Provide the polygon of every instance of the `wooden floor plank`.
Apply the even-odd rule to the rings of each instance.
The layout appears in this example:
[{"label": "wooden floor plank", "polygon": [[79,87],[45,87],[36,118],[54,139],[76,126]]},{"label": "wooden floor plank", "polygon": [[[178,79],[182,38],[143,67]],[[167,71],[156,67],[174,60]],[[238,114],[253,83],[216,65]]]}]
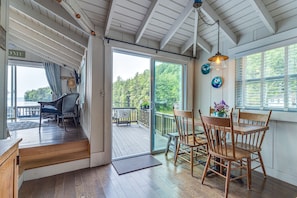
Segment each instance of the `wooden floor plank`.
[{"label": "wooden floor plank", "polygon": [[[194,177],[191,176],[189,167],[187,163],[179,163],[174,167],[173,154],[169,153],[167,157],[163,154],[159,154],[155,156],[158,160],[162,162],[162,165],[137,171],[119,176],[116,172],[111,164],[104,166],[85,169],[50,177],[44,179],[28,181],[24,182],[19,191],[19,198],[31,197],[32,194],[34,198],[45,197],[43,191],[50,195],[56,195],[52,197],[104,197],[111,198],[116,197],[128,198],[135,197],[139,198],[154,197],[171,197],[175,198],[184,197],[211,197],[224,197],[224,179],[220,177],[213,175],[208,176],[205,180],[205,185],[201,185],[201,177],[204,166],[198,166],[194,167]],[[253,172],[252,177],[252,189],[247,191],[245,179],[243,183],[237,182],[231,182],[229,192],[229,197],[231,198],[254,197],[252,198],[290,197],[294,198],[297,197],[297,187],[281,181],[274,178],[268,177],[264,179],[262,173]],[[64,185],[61,185],[61,176],[64,176]],[[38,180],[38,188],[33,188],[37,183]],[[60,196],[62,192],[64,196]]]}]

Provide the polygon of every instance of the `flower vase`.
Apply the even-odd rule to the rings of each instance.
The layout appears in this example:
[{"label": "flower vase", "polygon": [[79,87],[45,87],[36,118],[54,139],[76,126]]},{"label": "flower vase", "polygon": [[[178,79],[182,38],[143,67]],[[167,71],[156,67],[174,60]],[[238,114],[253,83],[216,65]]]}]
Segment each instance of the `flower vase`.
[{"label": "flower vase", "polygon": [[226,116],[225,112],[214,112],[214,115],[217,117],[226,117]]}]

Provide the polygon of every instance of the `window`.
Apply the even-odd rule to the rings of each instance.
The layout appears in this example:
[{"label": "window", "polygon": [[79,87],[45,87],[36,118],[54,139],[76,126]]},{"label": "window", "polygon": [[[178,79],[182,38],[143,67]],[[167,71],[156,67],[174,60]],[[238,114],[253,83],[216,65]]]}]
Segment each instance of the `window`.
[{"label": "window", "polygon": [[296,99],[297,95],[297,44],[274,49],[240,58],[236,60],[236,108],[257,109],[270,109],[284,111],[297,111]]}]

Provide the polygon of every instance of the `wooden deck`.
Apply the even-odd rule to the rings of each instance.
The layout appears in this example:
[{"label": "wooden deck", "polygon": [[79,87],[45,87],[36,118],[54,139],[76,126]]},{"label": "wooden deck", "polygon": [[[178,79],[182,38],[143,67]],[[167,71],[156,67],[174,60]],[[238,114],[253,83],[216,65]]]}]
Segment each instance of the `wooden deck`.
[{"label": "wooden deck", "polygon": [[[150,147],[151,143],[150,138],[150,132],[148,128],[137,124],[138,123],[131,123],[131,125],[123,124],[119,125],[113,124],[113,132],[112,153],[112,157],[113,159],[122,158],[130,156],[143,154],[148,153],[150,153]],[[155,148],[163,148],[167,143],[167,137],[164,137],[158,134],[156,134],[156,141]]]}]

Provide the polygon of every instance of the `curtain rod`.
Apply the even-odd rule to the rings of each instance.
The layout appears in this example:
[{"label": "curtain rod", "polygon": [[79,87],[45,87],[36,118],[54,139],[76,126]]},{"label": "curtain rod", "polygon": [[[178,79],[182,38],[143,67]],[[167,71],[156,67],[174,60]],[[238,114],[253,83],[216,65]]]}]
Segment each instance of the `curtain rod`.
[{"label": "curtain rod", "polygon": [[195,60],[195,57],[191,56],[178,53],[168,51],[155,48],[146,46],[133,43],[125,41],[120,40],[107,37],[104,37],[104,39],[108,41],[108,44],[110,40],[113,41],[119,42],[127,44],[136,46],[145,48],[150,49],[156,51],[156,53],[159,52],[163,52],[176,55],[182,56],[190,58],[194,58]]},{"label": "curtain rod", "polygon": [[10,60],[11,61],[16,61],[25,62],[38,63],[44,63],[40,61],[23,60],[19,59],[13,59],[9,58],[8,61]]}]

